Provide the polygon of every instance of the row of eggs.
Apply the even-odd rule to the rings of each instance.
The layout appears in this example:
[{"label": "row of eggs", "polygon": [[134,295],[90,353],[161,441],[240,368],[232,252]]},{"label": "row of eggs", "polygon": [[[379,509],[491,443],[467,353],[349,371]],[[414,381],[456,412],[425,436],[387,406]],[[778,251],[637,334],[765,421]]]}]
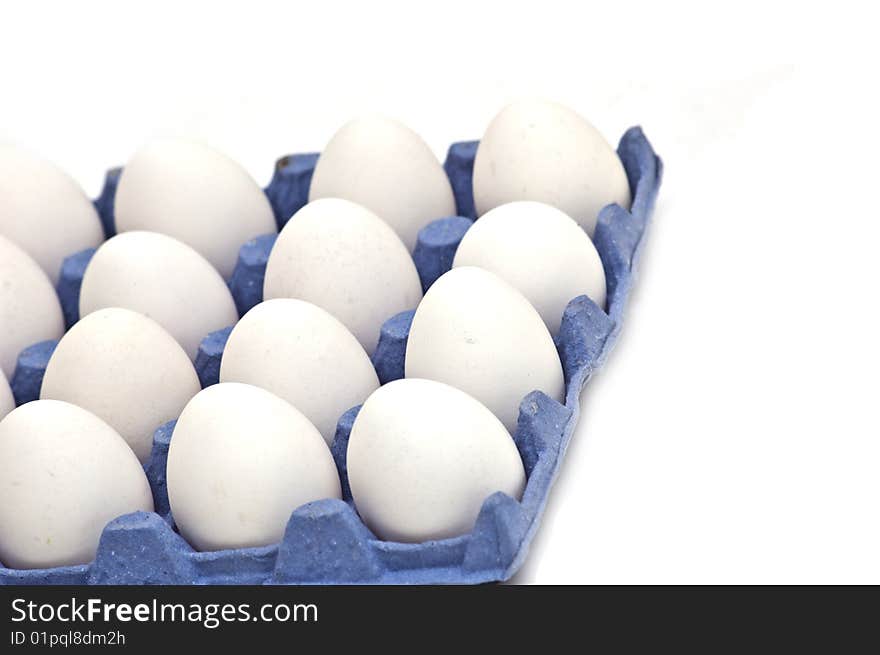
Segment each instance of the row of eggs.
[{"label": "row of eggs", "polygon": [[[606,290],[602,264],[590,238],[600,208],[614,201],[628,207],[629,190],[620,160],[595,129],[573,112],[550,103],[522,102],[503,110],[483,136],[474,165],[474,199],[480,217],[458,246],[453,269],[435,282],[424,296],[410,255],[418,230],[434,218],[456,213],[449,182],[435,157],[416,134],[388,119],[370,118],[350,122],[332,139],[316,164],[308,203],[285,225],[268,258],[263,302],[245,314],[231,332],[222,359],[219,384],[201,391],[191,360],[205,334],[237,322],[234,304],[225,283],[242,242],[275,229],[271,209],[259,188],[236,164],[199,144],[160,141],[139,151],[122,172],[114,208],[118,234],[99,247],[83,275],[79,322],[61,339],[46,368],[40,399],[11,412],[0,424],[0,562],[23,569],[90,561],[105,522],[123,513],[154,508],[141,463],[148,460],[154,428],[179,415],[168,457],[168,493],[177,526],[190,543],[203,550],[277,543],[292,509],[310,500],[341,496],[339,478],[329,450],[339,415],[362,402],[347,451],[349,481],[359,514],[380,538],[411,542],[447,537],[469,531],[485,496],[496,490],[520,497],[526,477],[512,438],[520,399],[536,388],[560,400],[565,382],[553,339],[567,301],[583,293],[603,306]],[[39,166],[17,166],[11,149],[0,150],[0,371],[10,376],[21,347],[63,334],[61,314],[51,281],[64,256],[101,242],[100,233],[90,234],[88,211],[66,211],[61,222],[51,200],[76,209],[79,196]],[[406,378],[381,387],[370,360],[383,320],[417,306],[407,345]],[[13,407],[7,383],[0,374],[0,418]]]}]

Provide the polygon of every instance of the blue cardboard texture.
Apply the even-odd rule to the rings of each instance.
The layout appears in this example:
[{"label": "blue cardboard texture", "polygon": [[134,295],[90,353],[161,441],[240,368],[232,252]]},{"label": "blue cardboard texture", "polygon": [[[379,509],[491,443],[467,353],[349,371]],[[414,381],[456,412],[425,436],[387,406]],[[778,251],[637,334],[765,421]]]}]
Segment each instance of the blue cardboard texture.
[{"label": "blue cardboard texture", "polygon": [[[164,474],[173,422],[160,427],[155,434],[152,457],[145,467],[155,497],[156,513],[137,512],[114,519],[104,530],[95,561],[85,565],[36,570],[13,570],[0,567],[0,583],[11,584],[317,584],[362,583],[422,584],[435,583],[467,584],[506,580],[522,565],[579,416],[579,393],[594,371],[607,359],[621,328],[623,313],[662,176],[662,164],[639,128],[632,128],[622,137],[618,150],[629,179],[634,198],[630,212],[611,204],[600,213],[594,240],[604,264],[608,286],[607,313],[583,295],[572,300],[566,308],[556,342],[565,373],[566,391],[563,404],[536,390],[523,399],[514,439],[527,472],[527,485],[519,501],[499,492],[486,498],[471,532],[456,538],[413,544],[379,541],[359,519],[351,497],[345,460],[348,438],[359,408],[353,408],[341,416],[331,449],[343,486],[343,500],[325,499],[306,504],[292,512],[282,543],[265,547],[197,553],[176,533],[168,505]],[[406,342],[413,312],[403,312],[385,322],[374,362],[387,381],[402,376]],[[218,371],[229,328],[208,336],[202,344],[207,371]],[[199,373],[203,383],[217,380],[210,375]]]},{"label": "blue cardboard texture", "polygon": [[256,305],[262,302],[264,277],[269,255],[278,235],[273,233],[260,236],[247,242],[240,248],[237,261],[228,285],[240,317]]},{"label": "blue cardboard texture", "polygon": [[276,163],[272,179],[264,191],[272,207],[279,232],[293,214],[308,202],[309,189],[313,173],[320,153],[307,153],[286,156],[279,159]]},{"label": "blue cardboard texture", "polygon": [[472,182],[474,162],[479,141],[466,141],[454,143],[449,147],[444,165],[444,169],[450,181],[456,204],[456,210],[458,215],[472,220],[477,219],[472,190]]},{"label": "blue cardboard texture", "polygon": [[41,385],[48,362],[59,342],[58,340],[46,340],[32,345],[25,349],[19,354],[10,384],[16,406],[38,399],[40,395]]},{"label": "blue cardboard texture", "polygon": [[79,319],[79,298],[84,275],[87,267],[96,250],[95,248],[89,248],[64,259],[56,286],[56,290],[62,309],[66,329],[70,329]]},{"label": "blue cardboard texture", "polygon": [[229,326],[209,334],[200,344],[194,364],[198,376],[203,389],[219,382],[220,367],[223,350],[233,327]]},{"label": "blue cardboard texture", "polygon": [[405,355],[409,332],[416,310],[409,310],[397,314],[382,325],[377,346],[371,358],[381,385],[404,377]]},{"label": "blue cardboard texture", "polygon": [[154,502],[154,512],[173,525],[167,489],[166,468],[168,452],[174,428],[177,423],[176,419],[163,424],[155,432],[153,438],[153,445],[150,457],[144,466],[145,472],[149,481]]},{"label": "blue cardboard texture", "polygon": [[106,174],[104,184],[98,198],[93,203],[97,211],[104,230],[105,238],[108,239],[116,234],[114,206],[116,192],[122,171],[122,167],[117,167],[109,170]]},{"label": "blue cardboard texture", "polygon": [[422,286],[423,294],[443,274],[451,269],[456,251],[467,230],[472,226],[473,220],[460,216],[455,216],[436,220],[430,223],[419,231],[416,245],[413,252],[413,259],[417,268]]},{"label": "blue cardboard texture", "polygon": [[339,473],[343,500],[350,503],[353,502],[350,486],[347,473],[347,451],[348,437],[353,427],[354,422],[359,412],[361,406],[360,405],[348,410],[340,417],[331,447],[331,453],[333,457]]}]

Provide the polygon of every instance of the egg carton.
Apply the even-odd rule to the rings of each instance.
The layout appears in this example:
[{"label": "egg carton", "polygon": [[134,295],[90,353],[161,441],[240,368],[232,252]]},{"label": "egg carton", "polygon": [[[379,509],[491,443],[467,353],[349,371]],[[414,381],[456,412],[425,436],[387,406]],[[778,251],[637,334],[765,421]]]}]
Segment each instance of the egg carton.
[{"label": "egg carton", "polygon": [[[634,281],[639,256],[662,177],[662,163],[638,126],[625,132],[617,149],[627,174],[633,198],[630,212],[614,204],[603,208],[593,238],[604,265],[607,285],[607,312],[582,295],[567,305],[556,341],[565,376],[564,404],[536,390],[523,399],[514,438],[528,477],[521,501],[497,491],[485,499],[471,533],[454,538],[411,544],[382,541],[372,534],[357,515],[347,478],[346,446],[359,407],[351,408],[340,418],[331,450],[342,481],[343,499],[325,499],[303,505],[292,513],[281,543],[269,546],[206,552],[196,551],[176,532],[167,497],[165,467],[174,421],[157,428],[151,458],[144,467],[155,499],[155,513],[136,512],[116,518],[104,528],[95,560],[90,564],[21,571],[0,567],[0,584],[437,584],[469,584],[508,580],[523,564],[580,414],[579,394],[592,375],[605,362],[620,332],[625,306]],[[470,180],[478,142],[453,143],[444,166],[452,184],[459,216],[439,219],[422,229],[413,255],[424,289],[450,268],[456,248],[475,216]],[[281,158],[267,192],[279,226],[306,202],[317,153]],[[245,243],[229,285],[241,314],[261,300],[263,274],[275,235],[267,235]],[[372,359],[382,383],[403,377],[406,343],[414,310],[395,315],[384,324]],[[38,397],[43,372],[56,342],[40,342],[22,352],[11,384],[18,404]],[[79,286],[91,252],[86,251],[67,258],[57,287],[69,325],[76,321]],[[195,364],[204,387],[217,382],[220,360],[231,326],[205,337]],[[120,170],[109,171],[104,191],[95,202],[109,238],[113,233],[113,195]]]}]

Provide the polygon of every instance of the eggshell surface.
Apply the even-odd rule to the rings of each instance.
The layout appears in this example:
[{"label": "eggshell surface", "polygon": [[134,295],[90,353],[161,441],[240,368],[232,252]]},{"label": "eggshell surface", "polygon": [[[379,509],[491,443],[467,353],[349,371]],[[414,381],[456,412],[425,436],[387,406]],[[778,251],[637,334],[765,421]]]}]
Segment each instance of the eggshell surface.
[{"label": "eggshell surface", "polygon": [[520,403],[525,395],[536,389],[559,401],[563,398],[564,381],[561,363],[552,338],[538,313],[521,293],[493,273],[474,267],[458,267],[441,276],[430,288],[415,313],[408,338],[405,359],[406,378],[424,378],[446,383],[470,394],[495,414],[509,431],[515,431]]},{"label": "eggshell surface", "polygon": [[23,249],[4,237],[0,235],[0,368],[8,380],[12,378],[20,351],[40,341],[59,338],[64,332],[63,315],[57,295],[47,275],[40,267]]},{"label": "eggshell surface", "polygon": [[233,324],[238,317],[232,296],[220,275],[202,256],[185,244],[166,235],[153,232],[128,232],[113,237],[98,249],[86,268],[80,293],[79,307],[81,317],[104,307],[122,307],[144,314],[157,322],[177,340],[191,358],[195,357],[200,341],[211,332]]},{"label": "eggshell surface", "polygon": [[54,284],[57,280],[63,260],[68,256],[87,248],[96,247],[104,238],[103,229],[94,206],[81,187],[65,172],[53,164],[21,148],[0,144],[0,234],[15,242],[35,260]]},{"label": "eggshell surface", "polygon": [[81,320],[62,338],[51,357],[44,375],[40,398],[66,401],[90,411],[105,421],[123,437],[142,463],[147,461],[151,453],[153,433],[159,426],[177,417],[187,403],[200,389],[198,377],[191,361],[179,344],[157,323],[141,314],[123,308],[108,308],[95,311]]},{"label": "eggshell surface", "polygon": [[38,400],[21,406],[0,421],[0,559],[7,567],[23,569],[85,564],[94,558],[101,533],[108,522],[121,515],[137,511],[153,511],[153,502],[148,481],[137,458],[121,437],[106,423],[89,412],[66,402],[51,400]]},{"label": "eggshell surface", "polygon": [[117,231],[147,230],[167,234],[188,244],[201,254],[227,279],[231,276],[240,247],[247,241],[257,236],[276,231],[274,216],[270,205],[262,190],[244,168],[221,153],[202,143],[180,139],[159,139],[141,147],[124,167],[115,198],[115,215]]},{"label": "eggshell surface", "polygon": [[258,387],[236,383],[222,383],[206,388],[193,398],[183,411],[174,429],[168,454],[167,479],[171,509],[181,533],[187,541],[200,551],[267,545],[280,541],[292,512],[302,504],[324,498],[341,498],[341,489],[337,471],[328,447],[318,431],[301,412],[284,400]]},{"label": "eggshell surface", "polygon": [[10,412],[14,409],[15,405],[13,395],[5,375],[1,369],[0,372],[0,421]]},{"label": "eggshell surface", "polygon": [[311,182],[309,200],[332,197],[343,198],[360,204],[377,214],[395,230],[410,251],[414,248],[419,230],[433,220],[457,214],[450,183],[438,159],[424,141],[408,127],[394,120],[380,116],[367,116],[350,121],[335,134],[320,155]]},{"label": "eggshell surface", "polygon": [[380,385],[375,370],[363,347],[344,325],[326,311],[308,302],[294,299],[273,299],[257,305],[242,318],[232,331],[225,345],[220,368],[220,382],[240,382],[255,385],[272,392],[295,406],[318,428],[328,445],[332,443],[339,417],[347,410],[361,403]]},{"label": "eggshell surface", "polygon": [[479,216],[498,206],[518,200],[540,201],[556,207],[574,219],[592,236],[600,209],[614,202],[627,209],[630,205],[630,189],[624,168],[614,149],[592,125],[575,112],[559,104],[540,100],[521,100],[506,107],[491,122],[479,144],[473,169],[473,190],[476,210]]},{"label": "eggshell surface", "polygon": [[298,211],[281,232],[268,259],[264,283],[264,299],[285,297],[306,300],[324,309],[341,321],[356,337],[368,354],[372,354],[377,344],[382,323],[395,314],[416,307],[422,296],[419,277],[409,252],[391,228],[372,212],[356,204],[343,199],[325,198],[310,203]]},{"label": "eggshell surface", "polygon": [[571,218],[552,206],[532,201],[519,201],[500,206],[488,212],[467,231],[456,252],[453,266],[476,266],[495,273],[522,293],[538,311],[552,335],[558,332],[563,312],[569,301],[580,295],[586,295],[600,307],[604,307],[606,296],[606,283],[603,265],[598,253],[590,238]]},{"label": "eggshell surface", "polygon": [[386,384],[368,398],[355,419],[347,449],[347,468],[353,496],[358,512],[370,528],[384,540],[414,542],[453,537],[471,531],[485,497],[499,490],[519,500],[525,484],[525,475],[521,459],[510,434],[491,412],[468,394],[442,383],[419,379],[405,379]]}]

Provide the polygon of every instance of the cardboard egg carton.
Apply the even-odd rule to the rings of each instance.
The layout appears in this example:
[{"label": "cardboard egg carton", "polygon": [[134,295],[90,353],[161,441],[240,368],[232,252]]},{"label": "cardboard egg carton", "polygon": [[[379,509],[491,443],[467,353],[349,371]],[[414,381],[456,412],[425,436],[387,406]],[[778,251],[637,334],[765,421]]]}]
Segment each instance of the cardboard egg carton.
[{"label": "cardboard egg carton", "polygon": [[[0,584],[336,584],[353,583],[380,584],[479,583],[508,580],[523,563],[579,417],[579,394],[591,375],[605,362],[618,336],[641,249],[662,177],[662,164],[639,127],[626,131],[617,150],[627,173],[633,200],[630,212],[614,204],[602,209],[593,239],[604,265],[607,287],[607,312],[582,295],[568,303],[556,341],[565,376],[565,398],[562,404],[535,390],[522,399],[515,439],[528,479],[521,501],[498,492],[486,497],[472,531],[456,538],[410,544],[381,541],[361,522],[352,500],[346,472],[347,443],[358,408],[352,408],[340,417],[331,450],[342,481],[343,500],[327,499],[306,504],[292,512],[280,545],[198,553],[175,531],[167,496],[165,468],[174,420],[156,429],[151,460],[144,466],[155,498],[155,513],[139,512],[118,517],[105,526],[95,560],[86,565],[17,571],[0,566]],[[451,266],[456,247],[475,217],[470,179],[477,142],[464,142],[451,145],[444,167],[452,184],[459,216],[435,220],[421,231],[413,257],[425,290]],[[266,192],[280,228],[306,201],[317,154],[281,158]],[[276,235],[264,235],[244,244],[229,285],[241,315],[260,301],[266,263]],[[373,361],[382,384],[403,377],[406,342],[414,310],[393,316],[383,325]],[[22,352],[11,385],[18,404],[38,397],[43,372],[56,342],[39,342]],[[78,318],[77,304],[82,276],[93,251],[84,251],[66,259],[57,287],[69,328]],[[203,387],[217,382],[222,352],[231,327],[208,335],[202,342],[195,364]],[[95,201],[108,237],[113,235],[113,197],[120,170],[110,170],[102,195]]]}]

